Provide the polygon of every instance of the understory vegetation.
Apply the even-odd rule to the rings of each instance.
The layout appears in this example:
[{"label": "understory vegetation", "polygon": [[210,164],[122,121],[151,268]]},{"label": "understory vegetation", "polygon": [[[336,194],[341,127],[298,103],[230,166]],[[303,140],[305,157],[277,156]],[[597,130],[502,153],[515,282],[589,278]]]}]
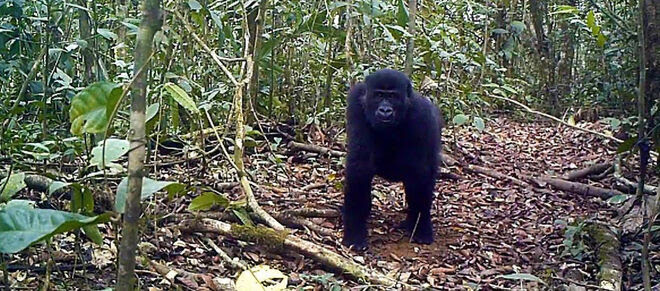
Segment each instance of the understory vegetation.
[{"label": "understory vegetation", "polygon": [[[357,0],[335,1],[204,0],[161,1],[157,0],[0,0],[0,286],[7,290],[38,288],[43,290],[164,289],[201,290],[412,290],[424,289],[511,290],[655,290],[660,287],[660,5],[657,0],[485,0]],[[431,245],[414,244],[396,225],[406,216],[403,185],[377,179],[372,190],[369,249],[361,253],[341,245],[346,146],[345,112],[348,89],[381,67],[405,71],[417,92],[431,99],[445,117],[441,167],[431,211],[435,240]]]}]

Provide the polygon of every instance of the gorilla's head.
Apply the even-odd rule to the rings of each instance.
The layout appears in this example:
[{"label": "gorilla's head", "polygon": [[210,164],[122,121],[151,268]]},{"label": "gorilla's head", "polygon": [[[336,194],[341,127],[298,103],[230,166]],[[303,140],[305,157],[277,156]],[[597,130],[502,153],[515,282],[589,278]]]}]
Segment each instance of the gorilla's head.
[{"label": "gorilla's head", "polygon": [[398,71],[387,69],[383,69],[373,73],[366,77],[365,81],[367,89],[363,102],[367,119],[372,127],[378,129],[384,129],[394,127],[400,124],[405,117],[410,101],[413,96],[412,84],[406,75]]}]

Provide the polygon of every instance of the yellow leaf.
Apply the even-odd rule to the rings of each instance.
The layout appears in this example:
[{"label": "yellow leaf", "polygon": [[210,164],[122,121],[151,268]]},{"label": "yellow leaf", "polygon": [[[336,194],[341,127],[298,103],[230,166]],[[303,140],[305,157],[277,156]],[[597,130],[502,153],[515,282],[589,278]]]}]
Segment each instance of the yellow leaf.
[{"label": "yellow leaf", "polygon": [[259,290],[276,291],[285,290],[287,286],[288,277],[280,271],[276,269],[273,269],[266,265],[259,265],[242,272],[236,281],[236,289],[239,291],[246,291]]}]

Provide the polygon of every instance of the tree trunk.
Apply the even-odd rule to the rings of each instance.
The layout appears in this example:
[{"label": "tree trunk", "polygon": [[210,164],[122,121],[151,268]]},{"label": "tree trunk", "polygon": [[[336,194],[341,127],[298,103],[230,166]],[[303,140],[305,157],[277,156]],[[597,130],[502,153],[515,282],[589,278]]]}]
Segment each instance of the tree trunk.
[{"label": "tree trunk", "polygon": [[409,0],[409,14],[408,31],[411,36],[407,40],[406,53],[405,68],[405,72],[410,78],[413,71],[413,61],[414,45],[415,27],[415,23],[417,4],[417,0]]},{"label": "tree trunk", "polygon": [[[81,53],[83,58],[84,70],[84,84],[87,85],[95,81],[93,69],[94,63],[91,47],[92,40],[91,33],[91,22],[89,14],[86,10],[79,9],[79,23],[80,39],[87,42],[87,46],[85,48],[81,48]],[[83,7],[87,7],[86,0],[79,1],[79,5]]]},{"label": "tree trunk", "polygon": [[345,43],[344,42],[345,50],[346,62],[348,74],[349,84],[351,87],[355,83],[355,79],[353,73],[353,68],[351,48],[352,30],[352,15],[351,9],[353,5],[353,1],[349,0],[349,5],[346,5],[345,15],[346,17],[346,24],[345,28],[346,32]]},{"label": "tree trunk", "polygon": [[[561,44],[561,55],[558,64],[558,73],[557,73],[559,81],[558,88],[558,95],[565,98],[571,94],[572,83],[573,79],[572,72],[575,46],[574,43],[576,31],[575,30],[568,20],[563,20],[560,26],[563,37],[563,44]],[[568,5],[575,6],[575,0],[566,1]]]},{"label": "tree trunk", "polygon": [[131,108],[129,137],[130,145],[128,168],[128,188],[122,233],[122,238],[119,251],[119,263],[116,290],[125,291],[134,289],[135,275],[135,258],[138,241],[138,222],[141,212],[141,205],[140,201],[142,189],[143,170],[145,155],[145,116],[148,72],[147,67],[152,51],[153,35],[159,30],[162,24],[162,19],[159,0],[144,0],[142,7],[142,20],[139,28],[136,42],[134,71],[135,77],[134,86],[131,92]]},{"label": "tree trunk", "polygon": [[[640,48],[640,63],[638,106],[638,116],[639,120],[638,135],[640,138],[638,145],[640,150],[640,174],[637,192],[637,196],[646,202],[644,191],[645,176],[649,158],[649,146],[648,141],[644,137],[650,134],[649,130],[653,127],[653,123],[650,119],[650,109],[660,94],[660,30],[660,1],[656,0],[639,0],[639,11],[640,25],[638,33]],[[644,290],[651,291],[651,268],[649,264],[650,226],[654,223],[655,213],[649,213],[647,209],[645,220],[649,227],[644,235],[644,239],[642,250],[641,265]]]},{"label": "tree trunk", "polygon": [[[259,88],[259,60],[258,51],[260,46],[261,32],[267,4],[267,0],[261,0],[258,7],[252,11],[247,15],[248,25],[250,35],[248,51],[255,53],[254,57],[254,61],[252,64],[252,70],[253,74],[249,84],[248,92],[249,98],[247,104],[245,104],[246,113],[251,112],[248,110],[256,110],[259,104],[257,99]],[[248,124],[252,122],[253,115],[248,113],[246,117]]]},{"label": "tree trunk", "polygon": [[556,115],[559,111],[559,100],[557,96],[557,91],[555,87],[555,67],[553,55],[551,52],[551,44],[547,39],[544,27],[544,18],[547,11],[547,5],[544,1],[536,0],[530,0],[530,12],[532,16],[532,22],[537,40],[537,51],[539,56],[541,67],[539,74],[539,80],[542,80],[539,85],[546,96],[544,96],[552,115]]}]

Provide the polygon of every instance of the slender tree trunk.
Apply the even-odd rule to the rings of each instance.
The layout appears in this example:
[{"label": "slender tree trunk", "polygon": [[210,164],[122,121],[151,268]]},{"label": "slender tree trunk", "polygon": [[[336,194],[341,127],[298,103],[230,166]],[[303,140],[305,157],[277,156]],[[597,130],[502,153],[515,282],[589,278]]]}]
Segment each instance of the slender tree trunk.
[{"label": "slender tree trunk", "polygon": [[[558,69],[559,89],[558,87],[559,96],[566,98],[571,94],[572,82],[573,81],[572,70],[575,46],[574,42],[576,30],[570,25],[569,20],[563,20],[560,26],[563,36],[563,44],[561,44],[561,56],[557,65]],[[574,6],[576,5],[575,0],[569,0],[566,4]]]},{"label": "slender tree trunk", "polygon": [[[647,227],[643,240],[641,264],[643,283],[645,291],[651,291],[651,270],[649,259],[649,247],[651,239],[651,227],[656,217],[657,205],[653,205],[656,199],[648,199],[644,193],[644,186],[649,158],[649,145],[647,136],[651,133],[649,131],[653,126],[649,109],[660,96],[660,31],[660,0],[639,0],[639,25],[638,35],[640,48],[639,61],[640,68],[639,75],[638,116],[639,122],[638,129],[640,156],[640,174],[637,192],[637,196],[645,202],[644,207],[646,214],[645,218]],[[647,207],[646,203],[651,203],[651,207]]]},{"label": "slender tree trunk", "polygon": [[[268,4],[268,0],[261,0],[257,9],[255,9],[248,14],[248,25],[250,34],[249,51],[251,52],[255,52],[254,61],[252,64],[252,71],[253,73],[250,81],[248,85],[248,89],[249,101],[246,105],[246,110],[255,110],[258,108],[258,100],[257,100],[259,88],[259,57],[257,53],[260,47],[261,33],[263,25],[263,20],[265,17],[266,8]],[[249,113],[251,111],[245,111],[248,112],[246,117],[248,124],[252,122],[253,115]]]},{"label": "slender tree trunk", "polygon": [[123,291],[133,290],[135,279],[135,259],[138,240],[138,223],[141,212],[141,198],[146,139],[145,134],[145,116],[148,72],[147,67],[152,51],[153,35],[160,29],[162,22],[159,0],[145,0],[142,5],[142,20],[139,28],[136,42],[134,72],[136,77],[131,93],[131,108],[129,137],[130,145],[128,169],[128,195],[126,203],[122,233],[122,238],[119,251],[119,263],[116,290]]},{"label": "slender tree trunk", "polygon": [[[126,34],[127,28],[123,25],[119,25],[118,32],[117,43],[117,47],[115,50],[115,57],[120,60],[124,59],[126,55],[126,49],[125,51],[126,43]],[[117,14],[119,16],[119,20],[122,21],[128,17],[129,10],[128,5],[125,0],[116,0],[116,5],[118,9]]]},{"label": "slender tree trunk", "polygon": [[[81,49],[81,53],[83,58],[84,70],[84,84],[86,85],[94,82],[94,71],[93,73],[94,62],[91,49],[91,45],[92,41],[91,36],[91,21],[89,15],[87,11],[83,9],[79,9],[79,31],[81,39],[88,43],[86,47]],[[79,5],[83,7],[87,7],[87,2],[88,1],[84,0],[79,1]]]},{"label": "slender tree trunk", "polygon": [[415,23],[416,14],[417,6],[417,0],[409,0],[409,16],[408,31],[411,36],[407,39],[406,52],[405,69],[405,73],[410,77],[413,71],[413,65],[414,57],[413,59],[414,49]]},{"label": "slender tree trunk", "polygon": [[345,51],[347,68],[350,87],[355,83],[355,79],[353,76],[353,71],[352,52],[351,48],[352,30],[352,12],[351,12],[353,4],[353,0],[349,0],[349,5],[346,5],[345,15],[346,17],[346,34],[344,46],[345,46]]},{"label": "slender tree trunk", "polygon": [[547,11],[547,5],[544,1],[538,0],[530,0],[530,10],[532,17],[532,21],[537,40],[537,48],[542,68],[541,69],[539,79],[544,81],[539,85],[542,87],[545,94],[545,98],[551,114],[556,115],[559,109],[559,101],[555,86],[555,65],[549,41],[547,39],[544,28],[544,18]]}]

